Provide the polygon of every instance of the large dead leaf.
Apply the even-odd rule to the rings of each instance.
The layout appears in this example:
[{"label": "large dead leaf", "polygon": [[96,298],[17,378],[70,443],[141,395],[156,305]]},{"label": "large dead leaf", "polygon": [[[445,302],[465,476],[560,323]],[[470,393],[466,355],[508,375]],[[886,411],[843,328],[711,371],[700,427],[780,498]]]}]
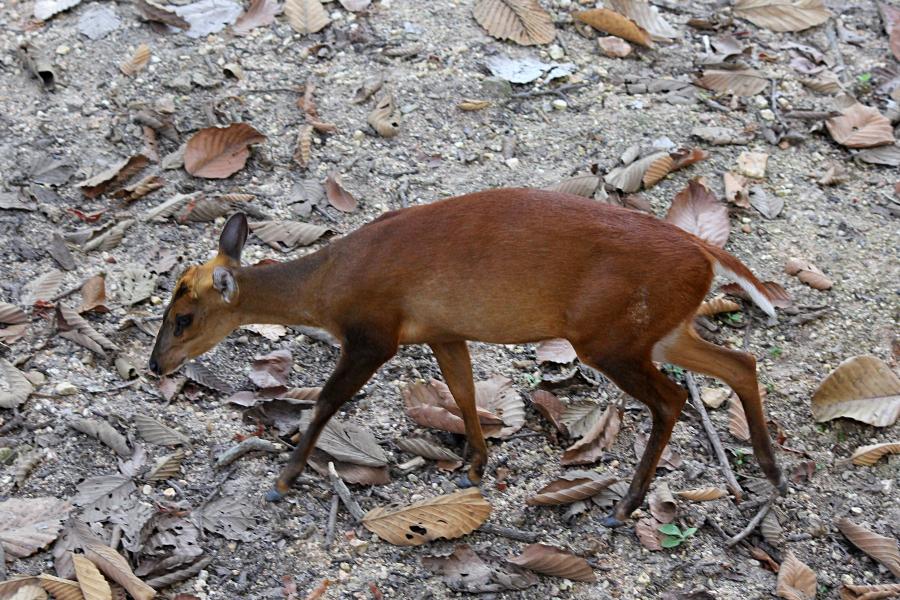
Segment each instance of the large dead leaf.
[{"label": "large dead leaf", "polygon": [[602,181],[599,175],[588,174],[583,175],[579,175],[565,179],[556,184],[545,189],[562,193],[577,195],[589,198],[593,198],[594,194]]},{"label": "large dead leaf", "polygon": [[380,136],[387,138],[395,137],[399,131],[401,114],[397,108],[394,101],[393,94],[389,91],[385,91],[378,97],[375,107],[368,115],[367,121]]},{"label": "large dead leaf", "polygon": [[55,600],[86,600],[86,598],[82,593],[81,588],[78,582],[46,574],[40,574],[37,578],[43,589],[50,593],[51,597]]},{"label": "large dead leaf", "polygon": [[662,524],[652,517],[646,517],[639,520],[635,525],[635,532],[642,546],[650,551],[661,551],[662,547],[661,543],[664,535],[657,529]]},{"label": "large dead leaf", "polygon": [[531,399],[535,407],[553,426],[558,432],[567,433],[567,428],[562,422],[562,417],[564,413],[566,406],[560,399],[550,392],[543,390],[535,390],[532,394]]},{"label": "large dead leaf", "polygon": [[484,409],[500,418],[505,426],[497,433],[498,437],[505,438],[513,434],[521,428],[525,421],[525,412],[524,403],[518,391],[514,388],[510,379],[500,375],[492,375],[490,379],[475,383],[476,406]]},{"label": "large dead leaf", "polygon": [[611,448],[620,429],[622,421],[622,411],[616,406],[610,403],[593,425],[578,442],[567,448],[561,459],[561,464],[565,466],[572,465],[590,464],[598,460],[603,453]]},{"label": "large dead leaf", "polygon": [[503,40],[510,40],[521,45],[530,45],[547,44],[553,41],[556,35],[556,31],[550,16],[540,5],[538,0],[478,0],[473,9],[473,15],[475,19],[491,36]]},{"label": "large dead leaf", "polygon": [[666,221],[670,222],[710,243],[719,247],[724,247],[729,235],[730,227],[727,208],[715,196],[697,177],[689,182],[688,187],[677,194],[666,216]]},{"label": "large dead leaf", "polygon": [[843,109],[840,116],[827,119],[825,123],[828,130],[832,137],[836,142],[849,148],[868,148],[892,144],[895,140],[890,120],[880,113],[877,109],[855,102],[848,107]]},{"label": "large dead leaf", "polygon": [[232,31],[237,35],[242,36],[249,34],[250,31],[258,27],[267,26],[271,24],[275,21],[275,16],[281,12],[282,7],[277,0],[252,0],[245,13],[240,16],[232,27]]},{"label": "large dead leaf", "polygon": [[506,590],[523,590],[538,583],[538,578],[530,572],[513,565],[502,565],[492,562],[488,563],[479,556],[466,544],[457,545],[450,556],[424,556],[421,564],[431,571],[441,576],[448,587],[455,591],[469,593],[500,592]]},{"label": "large dead leaf", "polygon": [[31,281],[25,286],[22,297],[22,303],[27,306],[31,306],[40,301],[49,303],[56,293],[63,280],[64,276],[62,272],[55,269],[51,269],[42,275]]},{"label": "large dead leaf", "polygon": [[575,350],[569,341],[564,339],[559,338],[555,339],[545,340],[538,343],[536,349],[536,358],[538,363],[550,362],[560,364],[565,364],[573,362],[577,357]]},{"label": "large dead leaf", "polygon": [[616,12],[603,8],[597,8],[575,13],[575,18],[598,30],[632,42],[645,47],[653,47],[651,35],[644,29],[632,20]]},{"label": "large dead leaf", "polygon": [[866,585],[855,585],[844,583],[841,588],[841,600],[884,600],[900,597],[900,583],[894,584]]},{"label": "large dead leaf", "polygon": [[320,0],[286,0],[284,7],[284,12],[292,28],[299,33],[303,35],[320,31],[330,23],[330,19],[325,9]]},{"label": "large dead leaf", "polygon": [[328,454],[317,447],[313,451],[308,460],[310,466],[318,473],[324,477],[329,477],[329,464],[333,465],[337,473],[345,482],[363,485],[385,485],[391,482],[388,466],[372,467],[341,461]]},{"label": "large dead leaf", "polygon": [[[316,443],[316,447],[321,449],[340,461],[371,467],[382,467],[387,465],[387,456],[370,430],[362,426],[332,418],[324,427]],[[299,426],[301,430],[305,430],[312,418],[311,411],[303,411],[303,418]]]},{"label": "large dead leaf", "polygon": [[136,577],[124,557],[110,547],[92,542],[85,545],[84,549],[86,557],[92,561],[107,577],[124,587],[136,600],[150,600],[156,596],[155,590]]},{"label": "large dead leaf", "polygon": [[862,355],[845,360],[821,383],[811,399],[812,414],[818,423],[841,417],[850,418],[879,427],[887,427],[896,422],[900,413],[900,380],[890,367],[877,357],[866,355]]},{"label": "large dead leaf", "polygon": [[285,349],[280,349],[263,356],[258,356],[254,358],[249,376],[250,380],[256,385],[261,388],[272,388],[286,385],[288,379],[290,375],[293,359],[290,351]]},{"label": "large dead leaf", "polygon": [[249,227],[254,234],[271,247],[282,252],[290,250],[299,245],[309,245],[330,231],[327,227],[307,223],[291,221],[262,221],[260,222],[250,223]]},{"label": "large dead leaf", "polygon": [[541,489],[533,496],[526,500],[527,505],[551,505],[568,504],[593,497],[619,480],[615,476],[609,476],[605,477],[594,471],[586,471],[576,470],[565,473],[556,480]]},{"label": "large dead leaf", "polygon": [[464,490],[418,502],[405,507],[388,506],[372,509],[364,516],[362,522],[365,527],[389,543],[404,546],[416,546],[439,538],[452,539],[469,533],[481,525],[491,513],[491,506],[482,496],[477,487]]},{"label": "large dead leaf", "polygon": [[813,600],[816,595],[816,575],[809,567],[798,559],[792,552],[788,552],[781,565],[778,573],[776,591],[777,595],[788,600]]},{"label": "large dead leaf", "polygon": [[95,330],[86,319],[82,317],[73,309],[58,304],[56,308],[57,324],[60,336],[75,342],[102,356],[106,356],[104,350],[113,350],[117,347],[107,338]]},{"label": "large dead leaf", "polygon": [[33,391],[33,386],[23,373],[5,359],[0,358],[0,399],[0,407],[9,409],[20,405],[26,401],[28,397]]},{"label": "large dead leaf", "polygon": [[741,96],[753,96],[765,90],[769,85],[768,80],[764,74],[752,69],[747,68],[739,70],[721,70],[713,69],[705,70],[702,76],[694,82],[701,87],[718,92],[729,93]]},{"label": "large dead leaf", "polygon": [[799,31],[822,24],[830,18],[831,14],[825,6],[822,0],[736,0],[733,8],[735,16],[746,19],[758,26],[778,32]]},{"label": "large dead leaf", "polygon": [[880,1],[878,5],[884,24],[885,30],[889,37],[889,42],[891,50],[895,58],[900,62],[900,7],[894,6]]},{"label": "large dead leaf", "polygon": [[862,446],[856,449],[850,458],[853,464],[863,466],[872,466],[881,458],[889,454],[900,454],[900,442],[888,442],[871,445]]},{"label": "large dead leaf", "polygon": [[85,600],[112,600],[112,591],[109,584],[92,561],[80,554],[73,554],[72,558],[78,582]]},{"label": "large dead leaf", "polygon": [[508,562],[546,575],[565,578],[576,581],[591,582],[596,581],[596,577],[590,566],[585,559],[569,553],[550,545],[537,543],[528,545],[520,555],[509,559]]},{"label": "large dead leaf", "polygon": [[13,304],[5,302],[0,302],[0,324],[5,324],[10,325],[28,323],[28,316],[18,307]]},{"label": "large dead leaf", "polygon": [[708,487],[706,488],[700,488],[677,491],[674,493],[679,497],[684,498],[693,502],[705,502],[721,498],[727,496],[728,492],[722,488],[714,487]]},{"label": "large dead leaf", "polygon": [[254,538],[253,530],[256,526],[256,520],[253,514],[253,506],[249,503],[250,498],[223,497],[212,500],[201,508],[200,522],[205,530],[214,532],[228,539],[238,541],[249,541]]},{"label": "large dead leaf", "polygon": [[135,413],[132,418],[136,426],[139,436],[148,443],[165,446],[190,445],[190,441],[188,437],[178,431],[167,426],[148,416],[141,413]]},{"label": "large dead leaf", "polygon": [[[405,387],[402,391],[407,414],[417,423],[424,427],[429,427],[459,434],[465,434],[465,428],[460,411],[446,385],[442,382],[435,380],[425,383],[416,383]],[[505,421],[482,406],[477,406],[477,412],[485,437],[498,437]],[[479,398],[476,385],[476,404]]]},{"label": "large dead leaf", "polygon": [[637,192],[641,187],[647,172],[654,164],[658,165],[670,158],[667,152],[656,152],[628,164],[614,168],[604,176],[604,180],[615,188],[627,193]]},{"label": "large dead leaf", "polygon": [[105,420],[82,418],[77,418],[70,421],[69,425],[74,429],[95,438],[99,440],[112,449],[121,457],[126,458],[131,457],[132,451],[129,447],[126,438]]},{"label": "large dead leaf", "polygon": [[188,140],[184,156],[185,170],[193,176],[208,178],[227,178],[243,168],[249,156],[249,145],[263,143],[267,138],[247,123],[234,123],[224,128],[214,127],[201,129]]},{"label": "large dead leaf", "polygon": [[30,556],[56,539],[71,508],[66,501],[50,497],[40,497],[38,498],[12,498],[0,503],[0,543],[7,554],[19,558]]},{"label": "large dead leaf", "polygon": [[82,285],[81,289],[82,301],[78,311],[79,313],[92,312],[104,313],[110,311],[106,305],[105,278],[102,274],[86,279]]},{"label": "large dead leaf", "polygon": [[659,13],[656,7],[651,5],[644,0],[609,0],[608,4],[611,9],[634,21],[637,25],[648,32],[654,41],[667,41],[678,36],[678,31],[671,26]]},{"label": "large dead leaf", "polygon": [[432,460],[439,461],[447,461],[456,462],[464,459],[451,450],[442,446],[430,439],[421,437],[404,437],[396,440],[395,443],[403,451]]},{"label": "large dead leaf", "polygon": [[73,504],[82,508],[82,518],[89,522],[102,522],[127,501],[137,488],[131,478],[115,474],[88,478],[77,486],[77,493],[72,499]]},{"label": "large dead leaf", "polygon": [[[775,547],[780,547],[783,541],[783,530],[778,515],[779,510],[773,509],[767,513],[760,524],[760,532],[767,543]],[[767,487],[766,490],[771,489]]]},{"label": "large dead leaf", "polygon": [[856,546],[868,555],[888,568],[896,577],[900,577],[900,552],[898,548],[897,540],[891,537],[882,536],[866,528],[856,524],[845,517],[838,520],[837,525],[841,532]]},{"label": "large dead leaf", "polygon": [[335,208],[343,212],[352,212],[356,210],[358,203],[354,197],[341,186],[339,176],[335,173],[331,173],[326,178],[324,185],[326,196],[330,204]]},{"label": "large dead leaf", "polygon": [[677,514],[677,507],[671,491],[667,483],[663,481],[659,483],[655,489],[648,497],[648,504],[652,516],[662,523],[669,523],[674,519]]},{"label": "large dead leaf", "polygon": [[806,260],[797,258],[791,258],[785,264],[784,270],[787,274],[795,276],[802,282],[817,290],[826,290],[833,287],[833,282],[820,270],[812,263]]},{"label": "large dead leaf", "polygon": [[143,169],[149,164],[149,158],[142,154],[137,154],[122,161],[86,180],[77,185],[88,198],[93,198],[119,186]]}]

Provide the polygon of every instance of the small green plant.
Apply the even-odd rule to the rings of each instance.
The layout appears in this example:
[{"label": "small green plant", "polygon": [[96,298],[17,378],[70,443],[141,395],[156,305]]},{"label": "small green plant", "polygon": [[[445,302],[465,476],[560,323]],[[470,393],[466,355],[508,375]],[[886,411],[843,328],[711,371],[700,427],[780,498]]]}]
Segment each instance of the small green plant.
[{"label": "small green plant", "polygon": [[524,375],[524,378],[530,390],[531,389],[537,388],[541,381],[540,377],[534,375],[529,373]]},{"label": "small green plant", "polygon": [[697,527],[689,527],[682,531],[677,525],[671,523],[662,525],[657,530],[665,535],[661,543],[662,548],[674,548],[679,546],[692,536],[697,531]]},{"label": "small green plant", "polygon": [[732,451],[734,455],[734,461],[736,465],[741,466],[747,463],[748,455],[740,448],[736,448]]},{"label": "small green plant", "polygon": [[768,352],[771,357],[775,359],[780,358],[783,353],[783,349],[779,346],[775,345],[770,348]]},{"label": "small green plant", "polygon": [[867,72],[866,72],[857,76],[858,80],[861,84],[865,85],[870,83],[873,77],[871,73]]},{"label": "small green plant", "polygon": [[731,324],[734,325],[740,325],[743,321],[743,314],[739,312],[731,312],[723,315],[723,318]]}]

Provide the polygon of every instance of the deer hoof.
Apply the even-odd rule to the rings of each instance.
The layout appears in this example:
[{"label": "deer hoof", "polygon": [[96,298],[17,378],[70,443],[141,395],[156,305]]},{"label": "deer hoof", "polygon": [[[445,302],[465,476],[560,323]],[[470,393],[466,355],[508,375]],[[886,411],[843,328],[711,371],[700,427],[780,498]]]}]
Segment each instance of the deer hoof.
[{"label": "deer hoof", "polygon": [[462,489],[473,487],[478,487],[479,484],[473,483],[466,473],[458,477],[456,481],[458,487]]},{"label": "deer hoof", "polygon": [[279,502],[284,499],[284,495],[276,489],[272,489],[267,492],[264,499],[268,502],[274,503]]},{"label": "deer hoof", "polygon": [[624,522],[611,515],[606,517],[601,520],[601,525],[607,528],[616,528],[624,526]]}]

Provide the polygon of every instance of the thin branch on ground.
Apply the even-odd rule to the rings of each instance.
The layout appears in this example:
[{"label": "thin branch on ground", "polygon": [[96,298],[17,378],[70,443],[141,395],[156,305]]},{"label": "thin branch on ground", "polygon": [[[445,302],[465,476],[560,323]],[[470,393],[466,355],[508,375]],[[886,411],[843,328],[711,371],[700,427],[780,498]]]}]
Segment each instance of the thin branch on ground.
[{"label": "thin branch on ground", "polygon": [[735,545],[751,534],[759,525],[771,509],[779,495],[776,491],[771,496],[767,502],[763,505],[743,530],[726,541],[726,545],[730,547]]},{"label": "thin branch on ground", "polygon": [[535,543],[541,536],[537,533],[526,531],[510,527],[486,523],[480,526],[476,531],[490,534],[497,535],[518,541],[529,543]]},{"label": "thin branch on ground", "polygon": [[353,517],[357,522],[361,521],[365,513],[354,499],[350,491],[337,472],[334,466],[333,462],[329,462],[328,469],[333,488]]},{"label": "thin branch on ground", "polygon": [[336,521],[340,500],[340,496],[335,492],[332,496],[326,530],[324,545],[324,550],[329,550],[333,542],[335,534]]}]

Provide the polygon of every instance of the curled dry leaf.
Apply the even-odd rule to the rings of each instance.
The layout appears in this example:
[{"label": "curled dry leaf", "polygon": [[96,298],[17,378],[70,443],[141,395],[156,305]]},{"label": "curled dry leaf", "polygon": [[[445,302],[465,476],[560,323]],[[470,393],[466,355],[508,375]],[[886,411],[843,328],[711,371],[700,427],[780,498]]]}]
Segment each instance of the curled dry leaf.
[{"label": "curled dry leaf", "polygon": [[[669,470],[674,470],[680,468],[683,462],[680,454],[673,450],[669,444],[664,449],[657,466]],[[641,458],[645,450],[648,436],[645,434],[636,434],[634,440],[633,449],[638,459]]]},{"label": "curled dry leaf", "polygon": [[598,30],[618,37],[645,47],[653,47],[653,42],[649,33],[632,20],[616,12],[603,8],[598,8],[575,13],[575,18]]},{"label": "curled dry leaf", "polygon": [[354,197],[341,186],[339,174],[333,172],[327,176],[324,185],[326,196],[330,204],[335,208],[343,212],[352,212],[356,210],[358,203]]},{"label": "curled dry leaf", "polygon": [[110,579],[121,585],[136,600],[152,600],[156,595],[155,590],[136,577],[124,557],[110,547],[90,541],[84,546],[85,555]]},{"label": "curled dry leaf", "polygon": [[708,487],[706,488],[698,488],[686,490],[676,491],[675,494],[680,497],[693,502],[704,502],[718,499],[728,495],[727,491],[721,488],[715,487]]},{"label": "curled dry leaf", "polygon": [[181,467],[185,454],[184,450],[179,447],[174,453],[161,457],[150,471],[146,477],[146,481],[164,481],[168,479],[177,478],[181,472]]},{"label": "curled dry leaf", "polygon": [[768,512],[763,519],[760,525],[760,532],[767,543],[774,547],[780,547],[783,541],[783,529],[780,522],[777,509],[773,509]]},{"label": "curled dry leaf", "polygon": [[845,517],[838,520],[837,525],[841,532],[846,536],[848,540],[868,555],[888,568],[896,577],[900,577],[900,552],[898,548],[897,540],[891,537],[882,536],[866,528],[856,524]]},{"label": "curled dry leaf", "polygon": [[0,407],[9,409],[17,407],[26,401],[28,397],[33,391],[33,386],[23,373],[7,360],[0,358],[0,374],[2,374],[2,380],[0,380]]},{"label": "curled dry leaf", "polygon": [[138,435],[148,443],[165,446],[190,445],[190,441],[188,437],[174,429],[171,428],[148,416],[141,413],[135,413],[132,418],[138,431]]},{"label": "curled dry leaf", "polygon": [[553,546],[539,543],[527,545],[519,556],[508,559],[510,563],[547,575],[569,579],[575,581],[592,582],[596,581],[595,574],[585,559],[571,554]]},{"label": "curled dry leaf", "polygon": [[724,247],[730,233],[730,224],[726,206],[717,200],[715,196],[697,177],[689,182],[688,187],[677,194],[666,216],[665,220],[672,223],[710,243],[719,247]]},{"label": "curled dry leaf", "polygon": [[320,0],[285,0],[284,13],[293,29],[303,35],[318,32],[329,24],[330,20],[326,11]]},{"label": "curled dry leaf", "polygon": [[82,554],[72,554],[72,559],[75,570],[76,576],[82,592],[86,600],[112,600],[112,591],[109,584],[94,564]]},{"label": "curled dry leaf", "polygon": [[237,35],[242,36],[246,35],[255,28],[270,25],[275,21],[275,16],[281,12],[282,8],[277,0],[251,0],[250,5],[244,14],[239,17],[232,27],[232,31]]},{"label": "curled dry leaf", "polygon": [[792,552],[788,552],[781,565],[778,574],[776,588],[777,595],[788,600],[813,600],[816,595],[816,575],[809,567],[798,559]]},{"label": "curled dry leaf", "polygon": [[856,449],[850,457],[853,464],[863,466],[872,466],[881,458],[889,454],[900,454],[900,442],[887,442],[871,445],[862,446]]},{"label": "curled dry leaf", "polygon": [[637,25],[647,31],[653,41],[667,41],[678,36],[678,31],[671,26],[659,13],[656,7],[643,0],[611,0],[607,3],[611,9],[634,21]]},{"label": "curled dry leaf", "polygon": [[651,515],[658,521],[664,524],[669,523],[674,519],[677,514],[677,507],[674,498],[670,489],[666,482],[661,482],[651,494],[648,498],[648,502]]},{"label": "curled dry leaf", "polygon": [[99,440],[117,453],[120,457],[127,458],[133,454],[125,437],[106,421],[96,419],[78,418],[73,420],[69,423],[70,427],[76,430]]},{"label": "curled dry leaf", "polygon": [[831,14],[825,6],[822,0],[736,0],[734,7],[734,15],[750,21],[759,27],[778,32],[789,32],[799,31],[822,24],[830,18]]},{"label": "curled dry leaf", "polygon": [[828,130],[832,137],[836,142],[849,148],[868,148],[892,144],[895,142],[891,121],[883,115],[876,109],[861,104],[857,102],[842,110],[842,115],[827,119],[825,123]]},{"label": "curled dry leaf", "polygon": [[311,156],[313,127],[310,125],[304,125],[299,128],[296,144],[296,148],[292,158],[300,167],[305,168],[309,163]]},{"label": "curled dry leaf", "polygon": [[77,185],[88,198],[94,198],[113,188],[117,187],[145,168],[149,163],[149,158],[143,154],[136,154],[120,162]]},{"label": "curled dry leaf", "polygon": [[597,39],[598,46],[605,55],[612,58],[624,58],[631,54],[633,50],[632,46],[624,40],[616,36],[604,36]]},{"label": "curled dry leaf", "polygon": [[743,208],[750,208],[749,193],[748,189],[749,181],[745,176],[727,171],[723,176],[725,191],[725,197],[727,201]]},{"label": "curled dry leaf", "polygon": [[599,459],[603,452],[611,448],[621,427],[622,419],[622,410],[611,403],[603,412],[600,417],[578,442],[566,449],[560,461],[561,465],[571,465],[590,464]]},{"label": "curled dry leaf", "polygon": [[657,152],[625,165],[614,168],[604,176],[604,180],[615,188],[627,193],[637,192],[641,187],[645,174],[651,166],[660,160],[669,157],[668,153],[664,152]]},{"label": "curled dry leaf", "polygon": [[272,352],[266,355],[254,357],[251,370],[249,377],[254,384],[261,388],[273,388],[286,385],[290,374],[293,361],[290,350],[281,349]]},{"label": "curled dry leaf", "polygon": [[747,68],[739,70],[725,70],[709,69],[704,71],[702,76],[695,81],[696,85],[716,92],[729,93],[740,96],[753,96],[768,88],[768,80],[762,72]]},{"label": "curled dry leaf", "polygon": [[741,305],[720,295],[702,303],[695,314],[703,316],[710,316],[722,313],[741,311]]},{"label": "curled dry leaf", "polygon": [[617,482],[618,478],[611,476],[603,476],[594,471],[575,470],[565,473],[561,477],[542,488],[533,496],[526,500],[527,505],[551,505],[568,504],[593,497]]},{"label": "curled dry leaf", "polygon": [[187,141],[184,157],[185,170],[192,175],[205,178],[227,178],[243,168],[249,156],[249,145],[263,143],[267,138],[247,123],[234,123],[224,128],[212,127],[201,129]]},{"label": "curled dry leaf", "polygon": [[249,227],[254,234],[271,247],[282,252],[290,250],[299,245],[310,245],[331,230],[322,226],[307,223],[291,221],[262,221],[260,222],[250,223]]},{"label": "curled dry leaf", "polygon": [[462,461],[463,459],[453,451],[438,444],[432,440],[421,437],[398,438],[395,443],[403,451],[432,460],[439,461]]},{"label": "curled dry leaf", "polygon": [[151,58],[151,49],[145,44],[140,44],[129,59],[119,65],[120,71],[127,76],[132,76],[144,68]]},{"label": "curled dry leaf", "polygon": [[669,153],[673,161],[671,171],[676,171],[708,158],[710,154],[700,148],[679,148]]},{"label": "curled dry leaf", "polygon": [[556,35],[556,31],[550,16],[540,5],[538,0],[478,0],[473,9],[473,15],[475,19],[491,36],[503,40],[510,40],[521,45],[534,45],[547,44],[553,41]]},{"label": "curled dry leaf", "polygon": [[386,91],[379,96],[375,108],[368,114],[367,121],[380,136],[387,138],[395,137],[399,131],[400,123],[400,113],[395,105],[392,93]]},{"label": "curled dry leaf", "polygon": [[655,519],[651,517],[647,517],[639,520],[635,525],[635,532],[642,546],[650,551],[661,551],[662,547],[661,543],[664,535],[657,530],[661,524]]},{"label": "curled dry leaf", "polygon": [[833,287],[833,282],[827,277],[812,263],[803,259],[795,258],[791,258],[785,264],[784,270],[787,274],[795,276],[802,282],[817,290],[827,290]]},{"label": "curled dry leaf", "polygon": [[555,339],[545,340],[538,343],[536,349],[536,358],[538,363],[543,363],[550,362],[560,364],[567,364],[572,362],[578,357],[574,348],[568,340],[559,338]]},{"label": "curled dry leaf", "polygon": [[565,404],[552,393],[544,390],[536,390],[532,393],[531,400],[535,407],[551,424],[558,432],[567,433],[567,428],[561,421],[565,408]]},{"label": "curled dry leaf", "polygon": [[469,112],[482,110],[491,106],[491,102],[486,100],[481,100],[466,98],[457,104],[458,109]]},{"label": "curled dry leaf", "polygon": [[[465,428],[460,412],[453,399],[446,385],[436,380],[432,380],[427,383],[416,383],[405,387],[402,391],[406,412],[415,422],[424,427],[429,427],[459,434],[465,434]],[[478,406],[478,415],[485,437],[492,437],[498,435],[502,427],[502,419]]]},{"label": "curled dry leaf", "polygon": [[670,155],[665,154],[654,161],[649,165],[642,178],[643,188],[650,188],[661,180],[674,169],[674,161]]},{"label": "curled dry leaf", "polygon": [[545,189],[562,193],[576,195],[591,198],[593,197],[602,180],[600,177],[592,174],[585,174],[576,176],[563,180],[556,184]]},{"label": "curled dry leaf", "polygon": [[362,519],[363,526],[391,544],[406,546],[416,546],[439,538],[452,539],[469,533],[481,525],[491,513],[491,506],[482,496],[477,487],[464,490],[418,502],[405,507],[378,507],[369,511]]},{"label": "curled dry leaf", "polygon": [[736,396],[729,401],[728,419],[729,417],[728,428],[730,433],[739,440],[746,441],[750,439],[750,430],[742,404]]},{"label": "curled dry leaf", "polygon": [[105,289],[105,279],[104,275],[100,274],[85,280],[81,287],[82,303],[78,310],[79,313],[90,312],[104,313],[110,310],[105,304],[106,300]]},{"label": "curled dry leaf", "polygon": [[[841,600],[885,600],[900,597],[900,583],[895,584],[865,585],[842,584],[841,592]],[[896,54],[900,54],[899,50]]]},{"label": "curled dry leaf", "polygon": [[66,501],[50,497],[41,497],[37,498],[11,498],[0,503],[0,542],[7,555],[19,558],[30,556],[56,539],[62,527],[62,523],[67,517],[71,507]]}]

